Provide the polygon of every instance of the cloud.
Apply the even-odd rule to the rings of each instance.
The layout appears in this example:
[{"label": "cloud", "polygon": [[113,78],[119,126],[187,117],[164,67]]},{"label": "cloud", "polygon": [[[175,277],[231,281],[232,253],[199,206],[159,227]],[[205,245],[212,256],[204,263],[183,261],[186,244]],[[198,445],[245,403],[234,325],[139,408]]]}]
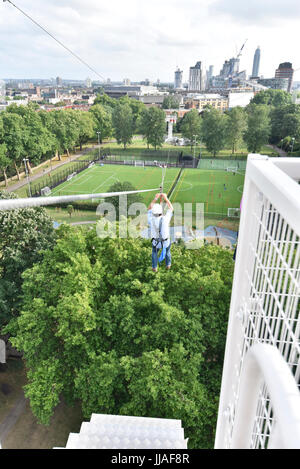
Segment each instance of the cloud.
[{"label": "cloud", "polygon": [[[262,49],[262,66],[267,77],[271,75],[280,61],[298,62],[298,43],[297,30],[294,26],[300,11],[298,0],[286,0],[281,3],[277,0],[251,0],[247,2],[240,0],[134,0],[111,0],[107,2],[96,0],[13,0],[17,5],[102,75],[116,81],[129,76],[134,82],[148,77],[153,80],[159,77],[163,81],[172,81],[177,64],[184,72],[184,80],[188,77],[189,67],[199,60],[207,64],[214,64],[216,73],[220,70],[225,59],[232,57],[247,37],[248,41],[243,51],[241,67],[251,73],[253,54],[258,43]],[[28,19],[7,2],[0,1],[0,53],[2,77],[38,77],[45,78],[59,75],[65,78],[86,78],[89,74],[92,79],[98,79],[83,65]],[[283,24],[289,34],[282,33]]]},{"label": "cloud", "polygon": [[300,5],[299,0],[252,0],[248,1],[234,0],[217,0],[211,4],[208,11],[213,15],[225,15],[234,20],[241,21],[244,23],[256,25],[258,24],[269,25],[274,24],[274,22],[282,21],[286,19],[293,19],[298,15],[300,15]]}]

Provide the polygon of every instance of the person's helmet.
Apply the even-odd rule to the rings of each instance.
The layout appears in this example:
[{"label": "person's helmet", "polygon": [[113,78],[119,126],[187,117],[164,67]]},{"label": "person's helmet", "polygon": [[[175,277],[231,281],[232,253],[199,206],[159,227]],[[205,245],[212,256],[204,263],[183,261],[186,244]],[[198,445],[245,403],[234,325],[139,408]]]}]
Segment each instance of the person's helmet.
[{"label": "person's helmet", "polygon": [[154,204],[152,208],[152,214],[155,216],[162,215],[162,205],[158,204]]}]

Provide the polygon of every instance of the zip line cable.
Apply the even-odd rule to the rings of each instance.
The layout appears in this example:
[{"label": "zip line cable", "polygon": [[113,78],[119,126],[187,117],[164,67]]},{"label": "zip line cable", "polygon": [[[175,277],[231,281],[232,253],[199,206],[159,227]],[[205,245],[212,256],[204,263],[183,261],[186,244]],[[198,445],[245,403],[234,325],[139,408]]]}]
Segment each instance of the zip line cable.
[{"label": "zip line cable", "polygon": [[0,210],[11,210],[19,208],[33,207],[42,206],[53,205],[72,202],[80,200],[96,199],[117,196],[128,195],[132,194],[149,192],[159,190],[157,188],[151,189],[130,191],[118,192],[100,193],[86,194],[74,195],[62,196],[40,197],[23,198],[13,199],[0,199]]},{"label": "zip line cable", "polygon": [[52,34],[48,31],[30,16],[25,12],[17,6],[10,0],[3,0],[3,2],[8,2],[18,10],[37,26],[41,29],[53,39],[61,46],[88,68],[100,78],[100,79],[105,81],[105,78],[101,75],[93,68],[86,62],[69,48],[65,45]]}]

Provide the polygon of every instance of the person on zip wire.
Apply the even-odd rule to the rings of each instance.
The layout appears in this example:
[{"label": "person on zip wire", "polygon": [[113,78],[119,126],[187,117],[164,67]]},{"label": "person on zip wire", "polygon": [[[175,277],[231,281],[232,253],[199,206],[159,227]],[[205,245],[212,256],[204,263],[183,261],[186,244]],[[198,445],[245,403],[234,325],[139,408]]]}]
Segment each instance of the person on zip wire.
[{"label": "person on zip wire", "polygon": [[[169,225],[173,214],[173,207],[166,194],[164,193],[157,193],[148,208],[148,221],[149,229],[152,245],[152,270],[157,273],[157,268],[158,262],[162,262],[165,258],[166,267],[169,271],[171,267],[171,246]],[[159,199],[165,201],[168,207],[168,209],[165,215],[163,215],[163,211],[162,204],[156,203]],[[158,252],[161,248],[162,251],[158,259]]]}]

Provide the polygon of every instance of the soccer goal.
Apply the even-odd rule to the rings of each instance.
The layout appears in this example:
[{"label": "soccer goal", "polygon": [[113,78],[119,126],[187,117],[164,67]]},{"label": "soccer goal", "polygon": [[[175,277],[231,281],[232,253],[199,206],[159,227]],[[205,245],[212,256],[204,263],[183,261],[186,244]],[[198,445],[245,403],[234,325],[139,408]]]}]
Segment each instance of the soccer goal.
[{"label": "soccer goal", "polygon": [[230,166],[232,167],[227,167],[226,170],[228,172],[236,172],[238,171],[238,167],[236,166]]},{"label": "soccer goal", "polygon": [[140,166],[144,167],[144,161],[142,160],[135,160],[135,166]]},{"label": "soccer goal", "polygon": [[69,176],[68,174],[67,181],[70,181],[77,173],[78,172],[75,172],[71,173]]},{"label": "soccer goal", "polygon": [[51,194],[51,189],[47,186],[41,189],[41,196],[47,196]]},{"label": "soccer goal", "polygon": [[228,218],[240,218],[240,209],[238,208],[228,208],[227,210],[227,214]]}]

